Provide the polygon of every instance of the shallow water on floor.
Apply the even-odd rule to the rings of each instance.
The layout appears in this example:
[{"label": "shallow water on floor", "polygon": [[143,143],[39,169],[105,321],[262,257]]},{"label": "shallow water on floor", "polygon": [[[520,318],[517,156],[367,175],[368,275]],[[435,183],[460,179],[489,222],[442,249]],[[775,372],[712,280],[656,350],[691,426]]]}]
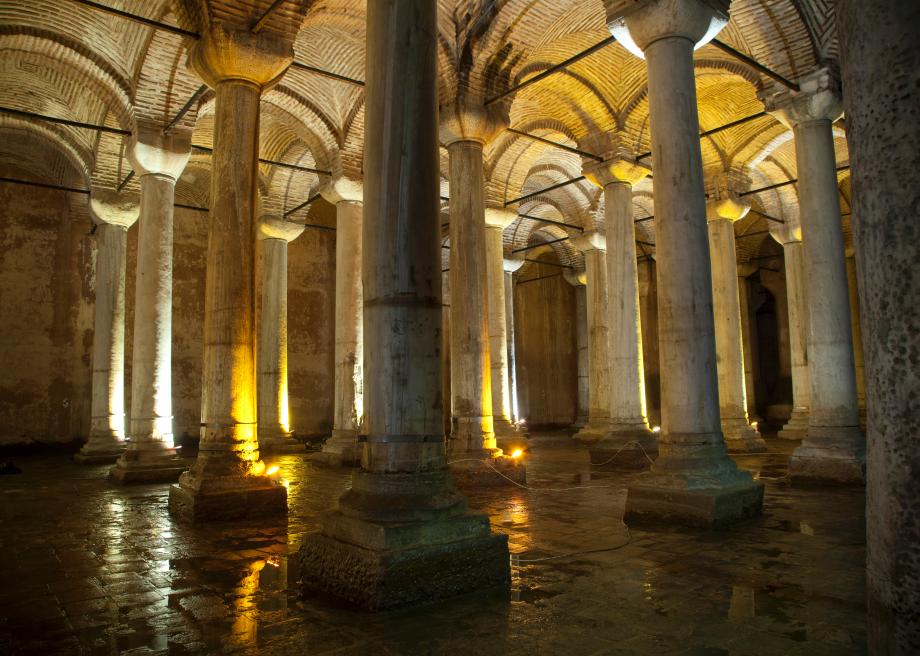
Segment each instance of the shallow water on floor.
[{"label": "shallow water on floor", "polygon": [[564,435],[534,435],[526,459],[529,489],[510,487],[471,492],[470,505],[490,516],[494,530],[508,534],[513,566],[512,589],[478,594],[430,606],[382,614],[355,612],[328,600],[299,598],[295,554],[304,533],[317,529],[317,518],[348,487],[348,472],[315,468],[300,455],[275,458],[289,489],[288,519],[193,527],[174,522],[166,511],[167,485],[116,487],[105,480],[106,467],[78,467],[63,454],[15,458],[23,474],[0,477],[0,654],[472,654],[567,654],[858,654],[866,652],[864,588],[864,500],[862,490],[796,489],[785,480],[788,457],[795,443],[769,439],[770,453],[736,459],[766,483],[764,517],[726,531],[627,530],[622,521],[626,487],[636,474],[600,473],[589,465],[587,450]]}]

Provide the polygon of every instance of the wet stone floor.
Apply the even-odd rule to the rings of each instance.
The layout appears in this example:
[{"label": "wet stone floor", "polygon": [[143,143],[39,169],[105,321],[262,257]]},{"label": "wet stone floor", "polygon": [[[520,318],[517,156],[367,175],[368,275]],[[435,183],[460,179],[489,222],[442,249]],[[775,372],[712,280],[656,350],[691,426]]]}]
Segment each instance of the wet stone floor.
[{"label": "wet stone floor", "polygon": [[288,519],[193,527],[173,522],[166,510],[168,485],[120,487],[105,482],[106,467],[78,467],[63,454],[15,458],[23,474],[0,477],[0,654],[445,654],[458,655],[725,654],[858,654],[866,652],[864,592],[864,498],[861,490],[798,489],[786,480],[787,460],[795,443],[772,439],[768,453],[738,460],[767,483],[763,518],[723,532],[626,530],[622,522],[626,486],[636,475],[592,472],[586,449],[562,435],[533,436],[526,460],[530,489],[500,488],[470,494],[471,506],[489,514],[494,530],[507,533],[516,558],[511,591],[470,596],[435,605],[384,614],[366,614],[298,595],[293,554],[305,533],[315,529],[319,513],[331,505],[347,486],[349,473],[315,468],[299,455],[275,459],[289,485]]}]

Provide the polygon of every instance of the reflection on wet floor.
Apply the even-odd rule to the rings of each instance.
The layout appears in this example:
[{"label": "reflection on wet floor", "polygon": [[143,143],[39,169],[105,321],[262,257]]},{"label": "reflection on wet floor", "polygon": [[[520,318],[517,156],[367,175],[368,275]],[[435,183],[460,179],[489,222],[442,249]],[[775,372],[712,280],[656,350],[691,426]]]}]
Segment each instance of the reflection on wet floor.
[{"label": "reflection on wet floor", "polygon": [[854,654],[865,653],[864,560],[864,506],[862,490],[796,489],[784,477],[793,442],[770,440],[770,453],[737,458],[741,465],[755,472],[768,485],[763,518],[724,532],[628,531],[621,521],[627,484],[636,475],[592,472],[586,450],[562,435],[534,436],[527,458],[529,484],[536,489],[503,488],[470,493],[471,505],[491,515],[493,529],[508,534],[514,573],[513,590],[475,595],[428,607],[376,615],[356,612],[322,599],[299,598],[295,552],[304,533],[314,530],[319,512],[330,506],[348,485],[348,473],[314,468],[299,455],[276,459],[289,489],[290,516],[286,520],[192,527],[172,522],[166,510],[167,486],[114,487],[103,479],[107,468],[79,468],[62,455],[17,458],[24,474],[0,478],[0,654],[469,654]]}]

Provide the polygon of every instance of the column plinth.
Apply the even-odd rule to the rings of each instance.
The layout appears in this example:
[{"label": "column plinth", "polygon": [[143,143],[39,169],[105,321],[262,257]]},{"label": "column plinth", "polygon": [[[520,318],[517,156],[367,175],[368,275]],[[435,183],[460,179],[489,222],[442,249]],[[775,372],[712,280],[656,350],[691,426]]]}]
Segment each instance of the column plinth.
[{"label": "column plinth", "polygon": [[301,235],[305,227],[279,217],[265,216],[259,222],[258,239],[262,249],[261,313],[258,356],[258,442],[261,453],[302,453],[305,445],[293,439],[290,429],[288,381],[287,299],[288,257],[289,243]]},{"label": "column plinth", "polygon": [[487,587],[507,587],[511,580],[506,536],[490,534],[488,517],[468,511],[464,497],[455,488],[447,463],[443,432],[440,329],[442,324],[437,117],[436,5],[428,0],[403,0],[399,2],[370,2],[367,9],[367,139],[365,155],[364,285],[365,411],[367,438],[360,471],[353,474],[352,487],[321,520],[321,531],[306,536],[300,554],[304,592],[329,594],[366,609],[377,610],[433,601]]},{"label": "column plinth", "polygon": [[173,439],[172,388],[171,365],[172,329],[173,211],[176,181],[184,169],[190,154],[190,131],[178,128],[165,137],[160,125],[140,124],[129,152],[134,171],[139,175],[141,189],[132,358],[132,400],[128,447],[108,474],[111,481],[123,483],[174,482],[189,465],[176,455]]},{"label": "column plinth", "polygon": [[713,308],[721,427],[728,451],[732,453],[749,453],[764,452],[768,449],[759,432],[751,425],[748,417],[741,322],[741,311],[738,286],[734,223],[747,215],[750,205],[737,197],[739,186],[749,187],[749,181],[730,180],[726,174],[719,174],[710,186],[710,200],[707,205],[708,232],[713,293]]},{"label": "column plinth", "polygon": [[125,437],[124,376],[125,290],[127,231],[137,218],[139,209],[137,199],[94,187],[89,201],[96,228],[97,242],[95,315],[94,322],[92,392],[90,433],[87,441],[73,459],[80,464],[105,464],[115,462],[126,448]]},{"label": "column plinth", "polygon": [[336,207],[337,221],[336,244],[336,274],[335,375],[334,419],[332,433],[320,452],[313,455],[311,461],[328,466],[360,466],[362,445],[359,441],[364,412],[363,391],[363,369],[364,357],[363,334],[362,253],[363,191],[359,183],[342,178],[335,181],[324,190],[325,198]]},{"label": "column plinth", "polygon": [[203,340],[202,430],[198,457],[192,466],[170,490],[169,505],[170,514],[185,521],[229,520],[244,517],[263,517],[287,512],[285,488],[265,474],[266,466],[260,459],[257,431],[257,401],[254,263],[258,186],[259,106],[262,91],[282,75],[292,60],[291,43],[267,30],[254,34],[213,24],[190,49],[189,61],[199,75],[216,90],[211,187]]},{"label": "column plinth", "polygon": [[605,236],[599,232],[591,230],[569,240],[573,245],[584,253],[585,267],[586,312],[588,369],[588,423],[574,435],[574,439],[590,444],[599,441],[610,429],[609,341],[607,291],[607,257]]},{"label": "column plinth", "polygon": [[608,24],[619,38],[624,33],[643,52],[648,64],[650,120],[653,159],[656,163],[654,191],[659,332],[661,367],[662,427],[658,437],[659,455],[649,472],[628,488],[625,517],[627,524],[719,526],[761,514],[764,487],[729,459],[720,426],[711,277],[693,59],[694,46],[713,34],[712,25],[725,24],[729,2],[690,0],[647,0],[626,14],[608,11]]},{"label": "column plinth", "polygon": [[830,69],[820,69],[800,80],[801,91],[764,91],[762,96],[767,110],[794,132],[801,210],[803,255],[808,318],[808,357],[810,388],[808,433],[801,446],[794,451],[790,464],[790,475],[795,479],[847,483],[863,483],[865,479],[865,439],[860,427],[844,245],[839,204],[832,122],[842,114],[838,83]]},{"label": "column plinth", "polygon": [[642,345],[632,188],[648,175],[648,170],[634,162],[618,135],[606,135],[605,162],[586,162],[583,168],[586,177],[604,190],[605,210],[609,345],[608,355],[609,377],[609,429],[600,441],[590,448],[591,463],[607,469],[646,470],[658,453],[657,440],[649,425],[647,415]]}]

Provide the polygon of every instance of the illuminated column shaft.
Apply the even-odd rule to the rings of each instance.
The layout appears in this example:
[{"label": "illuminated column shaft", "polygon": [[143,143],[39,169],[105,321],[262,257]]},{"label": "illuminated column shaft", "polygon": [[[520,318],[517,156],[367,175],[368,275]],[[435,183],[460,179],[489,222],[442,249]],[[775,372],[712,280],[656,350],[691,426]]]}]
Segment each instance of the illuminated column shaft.
[{"label": "illuminated column shaft", "polygon": [[265,468],[259,459],[257,435],[256,348],[254,324],[254,264],[258,183],[259,107],[262,90],[285,71],[291,60],[291,45],[267,30],[255,34],[214,23],[192,47],[188,62],[216,92],[205,301],[203,333],[204,352],[202,372],[202,427],[198,459],[170,492],[170,512],[183,519],[204,520],[286,512],[286,490],[262,474]]},{"label": "illuminated column shaft", "polygon": [[514,309],[514,274],[524,263],[523,259],[519,260],[511,259],[503,259],[504,292],[506,325],[507,366],[509,382],[509,389],[512,417],[515,422],[521,421],[518,402],[515,336]]},{"label": "illuminated column shaft", "polygon": [[486,231],[486,271],[488,298],[489,344],[491,367],[491,381],[494,430],[498,436],[515,434],[515,428],[512,422],[512,410],[509,365],[505,288],[505,275],[503,251],[503,230],[517,218],[516,212],[489,208],[485,211]]},{"label": "illuminated column shaft", "polygon": [[258,235],[262,250],[261,310],[258,358],[258,439],[260,449],[264,452],[301,451],[303,447],[291,438],[289,410],[288,371],[288,343],[287,332],[288,310],[288,244],[303,233],[303,227],[279,218],[263,217],[259,223]]},{"label": "illuminated column shaft", "polygon": [[618,39],[629,38],[643,51],[647,61],[652,158],[655,163],[654,190],[659,333],[661,368],[662,429],[658,439],[659,455],[647,476],[628,488],[625,517],[628,523],[659,522],[712,526],[723,524],[761,513],[763,486],[754,483],[749,473],[739,471],[727,454],[720,427],[711,277],[693,55],[694,45],[727,20],[728,2],[692,0],[647,0],[637,3],[614,3],[608,7],[608,24]]},{"label": "illuminated column shaft", "polygon": [[791,368],[793,395],[793,409],[789,420],[778,434],[780,438],[801,439],[807,436],[809,408],[810,386],[807,350],[808,320],[804,273],[803,250],[801,238],[791,236],[787,239],[781,239],[783,244],[786,276]]},{"label": "illuminated column shaft", "polygon": [[[751,321],[750,288],[747,276],[752,274],[756,267],[750,267],[746,265],[739,265],[737,275],[737,281],[740,313],[744,371],[744,381],[746,405],[748,417],[752,419],[757,417],[755,395],[755,342],[756,338],[755,329]],[[779,333],[783,332],[782,326]]]},{"label": "illuminated column shaft", "polygon": [[589,358],[586,279],[583,273],[579,276],[566,277],[567,281],[575,287],[575,329],[577,361],[577,376],[576,419],[571,427],[580,429],[587,426],[589,418]]}]

